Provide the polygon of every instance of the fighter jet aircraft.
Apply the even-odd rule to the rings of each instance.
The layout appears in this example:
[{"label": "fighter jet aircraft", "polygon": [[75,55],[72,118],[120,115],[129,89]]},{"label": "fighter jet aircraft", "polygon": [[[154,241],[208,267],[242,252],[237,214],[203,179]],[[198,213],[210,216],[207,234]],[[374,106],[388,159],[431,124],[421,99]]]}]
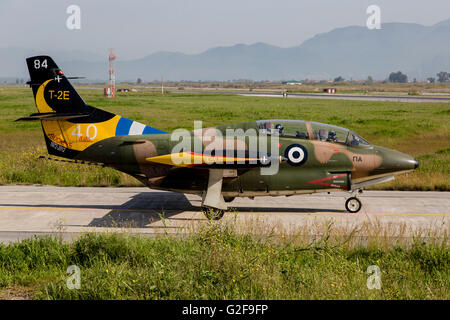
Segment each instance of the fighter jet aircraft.
[{"label": "fighter jet aircraft", "polygon": [[17,120],[41,122],[49,155],[71,159],[75,162],[96,163],[119,170],[134,177],[150,188],[200,195],[206,216],[210,219],[220,219],[228,207],[227,202],[233,201],[235,197],[278,196],[287,196],[320,192],[345,191],[350,195],[345,204],[345,208],[352,213],[358,212],[362,205],[356,195],[366,187],[393,179],[395,175],[416,169],[419,162],[409,155],[371,144],[351,130],[318,122],[297,120],[263,120],[190,130],[182,130],[169,133],[86,104],[61,70],[49,56],[37,56],[26,59],[31,79],[29,84],[33,92],[38,113]]}]

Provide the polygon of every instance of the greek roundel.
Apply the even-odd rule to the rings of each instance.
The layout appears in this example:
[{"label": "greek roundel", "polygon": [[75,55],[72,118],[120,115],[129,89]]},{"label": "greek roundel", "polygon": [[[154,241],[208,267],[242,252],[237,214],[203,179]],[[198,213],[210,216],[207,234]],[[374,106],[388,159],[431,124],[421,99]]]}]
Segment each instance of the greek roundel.
[{"label": "greek roundel", "polygon": [[292,144],[287,147],[285,151],[285,157],[290,165],[297,166],[301,165],[307,161],[308,153],[305,147],[299,144]]}]

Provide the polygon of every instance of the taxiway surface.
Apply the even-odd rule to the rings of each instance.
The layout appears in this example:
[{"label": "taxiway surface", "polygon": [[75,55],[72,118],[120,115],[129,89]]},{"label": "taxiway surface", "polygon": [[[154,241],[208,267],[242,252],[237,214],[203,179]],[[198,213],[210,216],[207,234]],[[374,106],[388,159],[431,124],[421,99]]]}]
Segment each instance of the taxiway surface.
[{"label": "taxiway surface", "polygon": [[[199,225],[208,223],[201,210],[201,198],[195,195],[188,195],[152,190],[145,188],[92,188],[29,186],[1,186],[0,191],[0,242],[10,242],[37,235],[61,233],[67,240],[86,232],[121,231],[146,235],[165,234],[176,234]],[[281,233],[296,229],[313,230],[317,225],[332,222],[335,227],[350,228],[371,224],[371,228],[375,229],[380,227],[394,229],[404,228],[401,234],[413,234],[420,229],[439,228],[449,230],[450,206],[450,192],[414,192],[366,191],[359,196],[364,206],[358,214],[350,214],[345,211],[344,204],[348,193],[317,194],[286,197],[260,197],[253,200],[246,198],[237,198],[230,204],[233,212],[225,214],[224,219],[259,231],[258,224],[277,233]]]}]

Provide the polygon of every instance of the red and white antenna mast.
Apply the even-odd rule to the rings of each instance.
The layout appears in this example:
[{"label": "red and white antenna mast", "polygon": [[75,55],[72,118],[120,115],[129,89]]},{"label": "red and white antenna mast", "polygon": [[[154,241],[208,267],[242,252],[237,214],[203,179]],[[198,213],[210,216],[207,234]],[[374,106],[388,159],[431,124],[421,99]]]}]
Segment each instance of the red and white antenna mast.
[{"label": "red and white antenna mast", "polygon": [[116,57],[113,52],[113,49],[109,49],[109,78],[108,89],[107,94],[108,98],[113,98],[115,95],[115,76],[114,61],[116,58]]},{"label": "red and white antenna mast", "polygon": [[161,77],[161,91],[162,99],[164,99],[164,79],[162,75]]}]

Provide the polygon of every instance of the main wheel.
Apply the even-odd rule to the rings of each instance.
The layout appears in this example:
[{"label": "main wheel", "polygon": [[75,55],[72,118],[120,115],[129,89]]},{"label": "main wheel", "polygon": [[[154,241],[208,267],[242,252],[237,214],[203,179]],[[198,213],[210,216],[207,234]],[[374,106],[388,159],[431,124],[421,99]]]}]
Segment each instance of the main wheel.
[{"label": "main wheel", "polygon": [[203,208],[203,210],[202,210],[204,214],[208,220],[219,220],[224,216],[225,210],[213,208]]},{"label": "main wheel", "polygon": [[228,203],[234,201],[235,197],[224,197],[224,201]]},{"label": "main wheel", "polygon": [[357,198],[355,197],[351,197],[347,199],[345,205],[346,210],[351,213],[356,213],[361,209],[362,205],[361,201]]}]

